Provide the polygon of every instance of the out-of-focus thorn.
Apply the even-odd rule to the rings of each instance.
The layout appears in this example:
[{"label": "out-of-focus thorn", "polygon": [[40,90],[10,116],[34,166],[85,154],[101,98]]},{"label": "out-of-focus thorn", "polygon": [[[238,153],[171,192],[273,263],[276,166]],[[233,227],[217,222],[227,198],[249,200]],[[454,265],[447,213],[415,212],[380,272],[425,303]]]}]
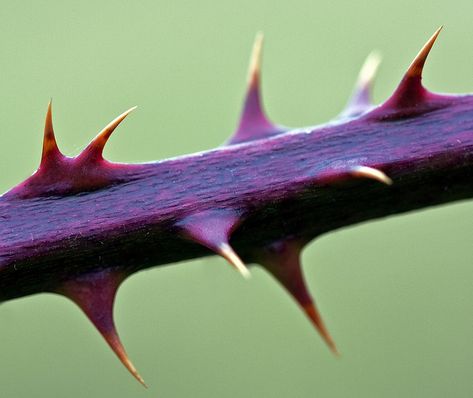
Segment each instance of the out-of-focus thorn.
[{"label": "out-of-focus thorn", "polygon": [[230,235],[240,222],[240,217],[237,213],[230,211],[217,210],[215,211],[206,211],[191,215],[178,222],[177,226],[182,229],[186,237],[206,247],[225,258],[243,277],[247,279],[251,276],[248,269],[229,244]]},{"label": "out-of-focus thorn", "polygon": [[261,79],[261,58],[263,42],[263,35],[260,31],[256,36],[253,47],[252,55],[250,61],[248,75],[247,91],[238,127],[226,144],[227,145],[251,141],[278,134],[284,131],[280,126],[277,126],[270,122],[265,113],[261,97],[260,81]]},{"label": "out-of-focus thorn", "polygon": [[374,51],[368,55],[360,71],[352,94],[345,108],[338,117],[339,119],[356,117],[368,110],[372,108],[372,88],[381,60],[381,55],[377,52]]},{"label": "out-of-focus thorn", "polygon": [[91,142],[83,151],[79,156],[81,158],[86,158],[92,160],[97,160],[102,159],[103,149],[111,135],[118,125],[133,111],[138,107],[134,106],[121,114],[109,123]]},{"label": "out-of-focus thorn", "polygon": [[122,273],[110,271],[102,271],[81,276],[73,280],[65,282],[56,292],[67,297],[77,304],[101,334],[123,364],[134,377],[145,387],[147,387],[143,379],[129,359],[117,333],[113,318],[113,308],[116,292],[119,286],[126,276]]},{"label": "out-of-focus thorn", "polygon": [[392,179],[388,177],[385,173],[378,169],[370,167],[364,166],[356,166],[350,169],[350,174],[354,176],[354,177],[367,178],[375,180],[387,185],[392,185],[393,183]]},{"label": "out-of-focus thorn", "polygon": [[324,323],[306,286],[304,279],[300,262],[300,254],[305,242],[297,239],[288,239],[275,242],[257,251],[255,255],[256,261],[269,271],[294,298],[333,353],[339,355],[335,344]]},{"label": "out-of-focus thorn", "polygon": [[235,252],[228,243],[221,243],[218,247],[217,252],[229,262],[245,279],[250,279],[251,275],[248,269],[237,254]]},{"label": "out-of-focus thorn", "polygon": [[50,100],[48,104],[45,122],[42,152],[41,163],[43,165],[47,164],[46,163],[58,161],[64,157],[58,148],[53,127],[52,116],[52,100]]},{"label": "out-of-focus thorn", "polygon": [[254,88],[258,89],[261,67],[261,58],[264,36],[262,32],[258,32],[255,38],[249,65],[247,83],[248,89]]}]

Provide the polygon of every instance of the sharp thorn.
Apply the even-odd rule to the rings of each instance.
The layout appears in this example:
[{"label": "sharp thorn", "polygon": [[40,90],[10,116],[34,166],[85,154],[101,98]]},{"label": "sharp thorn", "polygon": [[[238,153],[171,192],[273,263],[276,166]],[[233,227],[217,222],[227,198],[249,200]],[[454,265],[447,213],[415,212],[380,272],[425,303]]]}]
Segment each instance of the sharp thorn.
[{"label": "sharp thorn", "polygon": [[104,271],[81,276],[74,280],[65,282],[56,292],[70,299],[78,305],[103,337],[107,343],[130,373],[145,387],[147,387],[143,379],[128,357],[116,331],[113,316],[113,309],[115,297],[118,287],[124,279],[125,275],[121,273],[116,273],[109,271]]},{"label": "sharp thorn", "polygon": [[255,140],[281,133],[283,130],[282,126],[277,126],[270,122],[266,116],[261,98],[260,80],[261,68],[261,58],[263,42],[263,33],[258,33],[255,39],[248,69],[247,86],[246,94],[239,122],[238,127],[230,139],[226,144],[233,144]]},{"label": "sharp thorn", "polygon": [[44,132],[43,143],[41,164],[51,161],[57,160],[63,156],[58,147],[55,137],[52,118],[52,98],[48,104],[47,112],[46,114]]},{"label": "sharp thorn", "polygon": [[422,73],[426,59],[442,28],[442,25],[431,37],[416,56],[404,75],[400,83],[392,95],[379,107],[373,110],[370,117],[377,118],[384,120],[395,118],[397,114],[401,116],[406,115],[405,111],[408,109],[411,110],[407,114],[413,114],[422,112],[429,107],[429,103],[432,104],[439,99],[444,99],[444,96],[432,93],[425,89],[422,83]]},{"label": "sharp thorn", "polygon": [[318,332],[326,343],[332,352],[338,355],[338,351],[333,340],[326,327],[307,288],[304,278],[300,261],[300,253],[306,241],[295,239],[288,239],[275,242],[256,253],[256,260],[262,265],[273,275],[290,294],[304,312],[314,327]]}]

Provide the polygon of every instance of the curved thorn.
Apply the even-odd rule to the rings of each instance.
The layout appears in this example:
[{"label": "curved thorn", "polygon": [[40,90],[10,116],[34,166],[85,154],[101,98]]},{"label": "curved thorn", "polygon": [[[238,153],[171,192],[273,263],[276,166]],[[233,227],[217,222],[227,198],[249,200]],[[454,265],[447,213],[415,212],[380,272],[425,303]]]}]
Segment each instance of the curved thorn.
[{"label": "curved thorn", "polygon": [[422,77],[422,73],[425,62],[438,36],[443,28],[443,26],[440,26],[423,47],[417,55],[409,67],[404,77],[413,77],[421,79]]},{"label": "curved thorn", "polygon": [[353,176],[358,177],[367,178],[375,180],[387,185],[392,185],[393,183],[392,179],[388,177],[385,173],[380,170],[371,167],[363,166],[355,166],[349,171]]},{"label": "curved thorn", "polygon": [[133,111],[138,107],[134,106],[121,114],[109,123],[91,142],[84,150],[80,156],[85,156],[94,158],[101,159],[104,147],[113,132],[120,123]]},{"label": "curved thorn", "polygon": [[63,157],[63,156],[58,147],[56,141],[55,136],[52,119],[52,98],[48,104],[45,122],[43,142],[41,164],[52,160],[56,160]]}]

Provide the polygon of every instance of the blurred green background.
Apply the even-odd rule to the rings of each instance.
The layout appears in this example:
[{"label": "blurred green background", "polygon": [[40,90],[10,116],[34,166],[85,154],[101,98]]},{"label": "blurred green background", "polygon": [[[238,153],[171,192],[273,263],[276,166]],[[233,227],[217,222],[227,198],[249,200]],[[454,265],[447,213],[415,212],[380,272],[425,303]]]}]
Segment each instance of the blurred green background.
[{"label": "blurred green background", "polygon": [[[128,280],[120,290],[116,308],[116,321],[127,350],[151,389],[146,392],[125,370],[79,310],[60,296],[40,295],[6,303],[0,307],[0,396],[5,397],[418,397],[473,397],[473,293],[472,202],[464,202],[357,226],[322,237],[303,253],[307,279],[343,356],[335,359],[288,296],[262,271],[256,268],[252,281],[244,281],[218,257],[141,272]],[[139,106],[114,135],[105,152],[111,161],[148,161],[213,148],[225,140],[235,126],[244,89],[247,63],[255,32],[262,29],[266,37],[263,68],[266,107],[274,120],[287,125],[301,126],[325,122],[343,107],[362,61],[373,48],[385,55],[375,90],[375,99],[380,102],[392,92],[412,58],[439,25],[446,26],[427,63],[424,82],[434,91],[473,92],[472,0],[451,2],[413,1],[247,1],[126,1],[46,1],[2,2],[0,15],[1,103],[0,187],[3,192],[33,172],[39,161],[44,117],[49,97],[54,98],[54,122],[60,146],[69,155],[75,154],[111,119],[134,104]]]}]

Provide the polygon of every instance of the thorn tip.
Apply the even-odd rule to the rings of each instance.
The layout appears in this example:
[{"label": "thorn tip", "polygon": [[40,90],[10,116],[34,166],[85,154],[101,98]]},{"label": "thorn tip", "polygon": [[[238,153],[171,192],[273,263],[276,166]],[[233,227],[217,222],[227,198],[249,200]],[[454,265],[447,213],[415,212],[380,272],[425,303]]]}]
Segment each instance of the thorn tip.
[{"label": "thorn tip", "polygon": [[405,77],[413,77],[421,79],[422,75],[423,68],[426,60],[438,36],[443,28],[443,26],[440,26],[423,47],[419,52],[409,67],[406,73]]},{"label": "thorn tip", "polygon": [[351,169],[351,174],[356,177],[367,178],[375,180],[387,185],[392,185],[393,183],[392,179],[385,174],[385,173],[378,169],[370,167],[364,166],[356,166]]},{"label": "thorn tip", "polygon": [[377,73],[380,64],[382,59],[381,54],[377,51],[372,51],[367,57],[361,68],[357,81],[357,86],[362,88],[368,85],[371,85]]},{"label": "thorn tip", "polygon": [[258,32],[256,35],[253,46],[252,53],[250,60],[248,72],[248,85],[249,89],[254,88],[258,83],[260,73],[261,69],[261,57],[263,44],[264,40],[264,36],[262,32]]},{"label": "thorn tip", "polygon": [[51,98],[48,104],[45,122],[42,153],[41,162],[42,164],[49,161],[57,159],[63,157],[57,145],[53,126],[52,115],[52,100]]},{"label": "thorn tip", "polygon": [[219,245],[218,250],[219,254],[227,260],[245,279],[248,279],[252,276],[249,270],[232,248],[228,243],[223,243]]},{"label": "thorn tip", "polygon": [[92,141],[81,154],[82,156],[100,158],[102,157],[103,150],[107,142],[111,135],[121,122],[133,111],[138,107],[134,106],[121,114],[109,123]]}]

